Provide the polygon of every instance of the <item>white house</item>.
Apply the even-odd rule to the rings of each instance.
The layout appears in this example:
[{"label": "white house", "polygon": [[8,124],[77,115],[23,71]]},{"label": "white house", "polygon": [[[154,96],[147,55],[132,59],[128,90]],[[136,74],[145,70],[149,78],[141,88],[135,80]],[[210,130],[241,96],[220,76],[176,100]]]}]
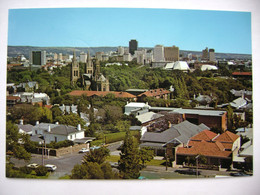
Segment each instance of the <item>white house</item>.
[{"label": "white house", "polygon": [[136,112],[142,110],[149,109],[150,106],[146,103],[136,102],[130,102],[129,104],[128,102],[126,106],[125,104],[125,113],[123,114],[129,115],[133,112]]},{"label": "white house", "polygon": [[32,133],[33,137],[35,135],[42,135],[44,139],[46,144],[47,144],[53,141],[53,142],[57,142],[67,140],[75,141],[73,140],[77,139],[82,139],[85,137],[84,134],[84,130],[82,130],[80,124],[76,127],[64,125],[55,124],[47,123],[40,123],[33,127]]}]

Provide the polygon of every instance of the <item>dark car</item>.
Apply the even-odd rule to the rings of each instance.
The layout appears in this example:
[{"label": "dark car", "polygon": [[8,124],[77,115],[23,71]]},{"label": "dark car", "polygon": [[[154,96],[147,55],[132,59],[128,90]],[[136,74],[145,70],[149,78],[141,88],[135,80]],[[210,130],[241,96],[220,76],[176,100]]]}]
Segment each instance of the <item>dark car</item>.
[{"label": "dark car", "polygon": [[251,176],[243,172],[237,172],[235,173],[230,173],[230,176]]},{"label": "dark car", "polygon": [[[197,175],[197,173],[196,169],[181,169],[174,171],[181,174],[196,175]],[[198,175],[201,175],[201,171],[198,171]]]}]

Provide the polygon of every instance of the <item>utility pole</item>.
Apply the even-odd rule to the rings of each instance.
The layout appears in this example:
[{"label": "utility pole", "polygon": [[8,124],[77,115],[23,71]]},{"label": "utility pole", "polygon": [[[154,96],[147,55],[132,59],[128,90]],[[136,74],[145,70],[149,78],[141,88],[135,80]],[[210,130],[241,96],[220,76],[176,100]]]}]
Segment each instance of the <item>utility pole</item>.
[{"label": "utility pole", "polygon": [[195,157],[196,161],[196,175],[198,179],[198,159],[200,155],[198,155]]}]

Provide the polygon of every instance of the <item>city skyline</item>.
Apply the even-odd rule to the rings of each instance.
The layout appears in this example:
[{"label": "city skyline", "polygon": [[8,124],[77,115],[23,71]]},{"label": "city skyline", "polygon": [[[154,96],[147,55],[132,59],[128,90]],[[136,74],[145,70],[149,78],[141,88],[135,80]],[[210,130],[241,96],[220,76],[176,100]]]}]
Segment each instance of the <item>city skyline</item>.
[{"label": "city skyline", "polygon": [[153,47],[159,44],[166,46],[176,46],[183,50],[187,50],[200,51],[206,48],[214,48],[217,53],[231,53],[252,54],[251,35],[251,12],[217,11],[187,10],[161,9],[125,8],[53,8],[51,9],[9,9],[9,15],[8,38],[8,45],[13,46],[29,46],[52,47],[83,47],[122,46],[127,47],[130,40],[135,38],[138,42],[138,47]]}]

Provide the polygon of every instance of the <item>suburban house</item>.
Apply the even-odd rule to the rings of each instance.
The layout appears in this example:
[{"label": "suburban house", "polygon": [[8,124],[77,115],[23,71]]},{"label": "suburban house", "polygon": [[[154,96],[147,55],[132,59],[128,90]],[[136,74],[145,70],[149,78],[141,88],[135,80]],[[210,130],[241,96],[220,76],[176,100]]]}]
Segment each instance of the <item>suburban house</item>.
[{"label": "suburban house", "polygon": [[32,135],[33,127],[33,125],[29,124],[24,125],[23,122],[23,120],[20,120],[20,124],[17,125],[19,133],[24,134]]},{"label": "suburban house", "polygon": [[30,104],[35,105],[36,103],[40,105],[41,107],[43,104],[48,105],[50,104],[50,100],[49,96],[45,93],[41,93],[27,92],[17,92],[19,93],[13,94],[13,96],[18,97],[20,97],[22,103],[32,103]]},{"label": "suburban house", "polygon": [[158,89],[149,90],[147,91],[142,93],[137,96],[138,97],[138,101],[145,101],[143,100],[147,97],[153,97],[157,99],[166,99],[164,100],[168,99],[168,96],[171,92],[167,90],[160,88]]},{"label": "suburban house", "polygon": [[143,136],[142,136],[140,140],[141,142],[140,147],[150,147],[154,149],[155,150],[155,154],[159,156],[165,156],[167,150],[167,156],[171,158],[174,162],[175,161],[175,157],[176,149],[181,146],[186,146],[190,138],[195,135],[204,130],[209,128],[203,124],[197,125],[195,125],[186,120],[180,123],[175,125],[170,125],[172,126],[168,129],[162,132],[145,132]]},{"label": "suburban house", "polygon": [[21,98],[16,96],[8,96],[6,97],[7,105],[8,107],[12,107],[18,103],[21,102]]},{"label": "suburban house", "polygon": [[84,133],[84,131],[81,127],[79,123],[77,127],[76,127],[64,125],[47,123],[39,123],[34,126],[32,132],[32,136],[37,135],[41,135],[45,141],[46,145],[47,144],[51,142],[57,142],[67,140],[75,141],[73,140],[77,139],[83,139],[85,138]]},{"label": "suburban house", "polygon": [[240,146],[240,136],[239,136],[228,131],[219,135],[215,133],[208,130],[205,130],[190,138],[189,142],[188,142],[187,146],[182,147],[178,147],[176,153],[177,165],[182,165],[187,162],[189,158],[201,157],[203,156],[207,159],[206,162],[207,165],[226,168],[232,167],[233,160],[238,154]]},{"label": "suburban house", "polygon": [[104,97],[109,94],[111,94],[115,96],[115,98],[124,98],[130,100],[136,101],[136,96],[126,92],[122,92],[108,91],[87,91],[75,90],[71,92],[70,91],[69,95],[74,96],[80,96],[84,95],[88,97]]}]

